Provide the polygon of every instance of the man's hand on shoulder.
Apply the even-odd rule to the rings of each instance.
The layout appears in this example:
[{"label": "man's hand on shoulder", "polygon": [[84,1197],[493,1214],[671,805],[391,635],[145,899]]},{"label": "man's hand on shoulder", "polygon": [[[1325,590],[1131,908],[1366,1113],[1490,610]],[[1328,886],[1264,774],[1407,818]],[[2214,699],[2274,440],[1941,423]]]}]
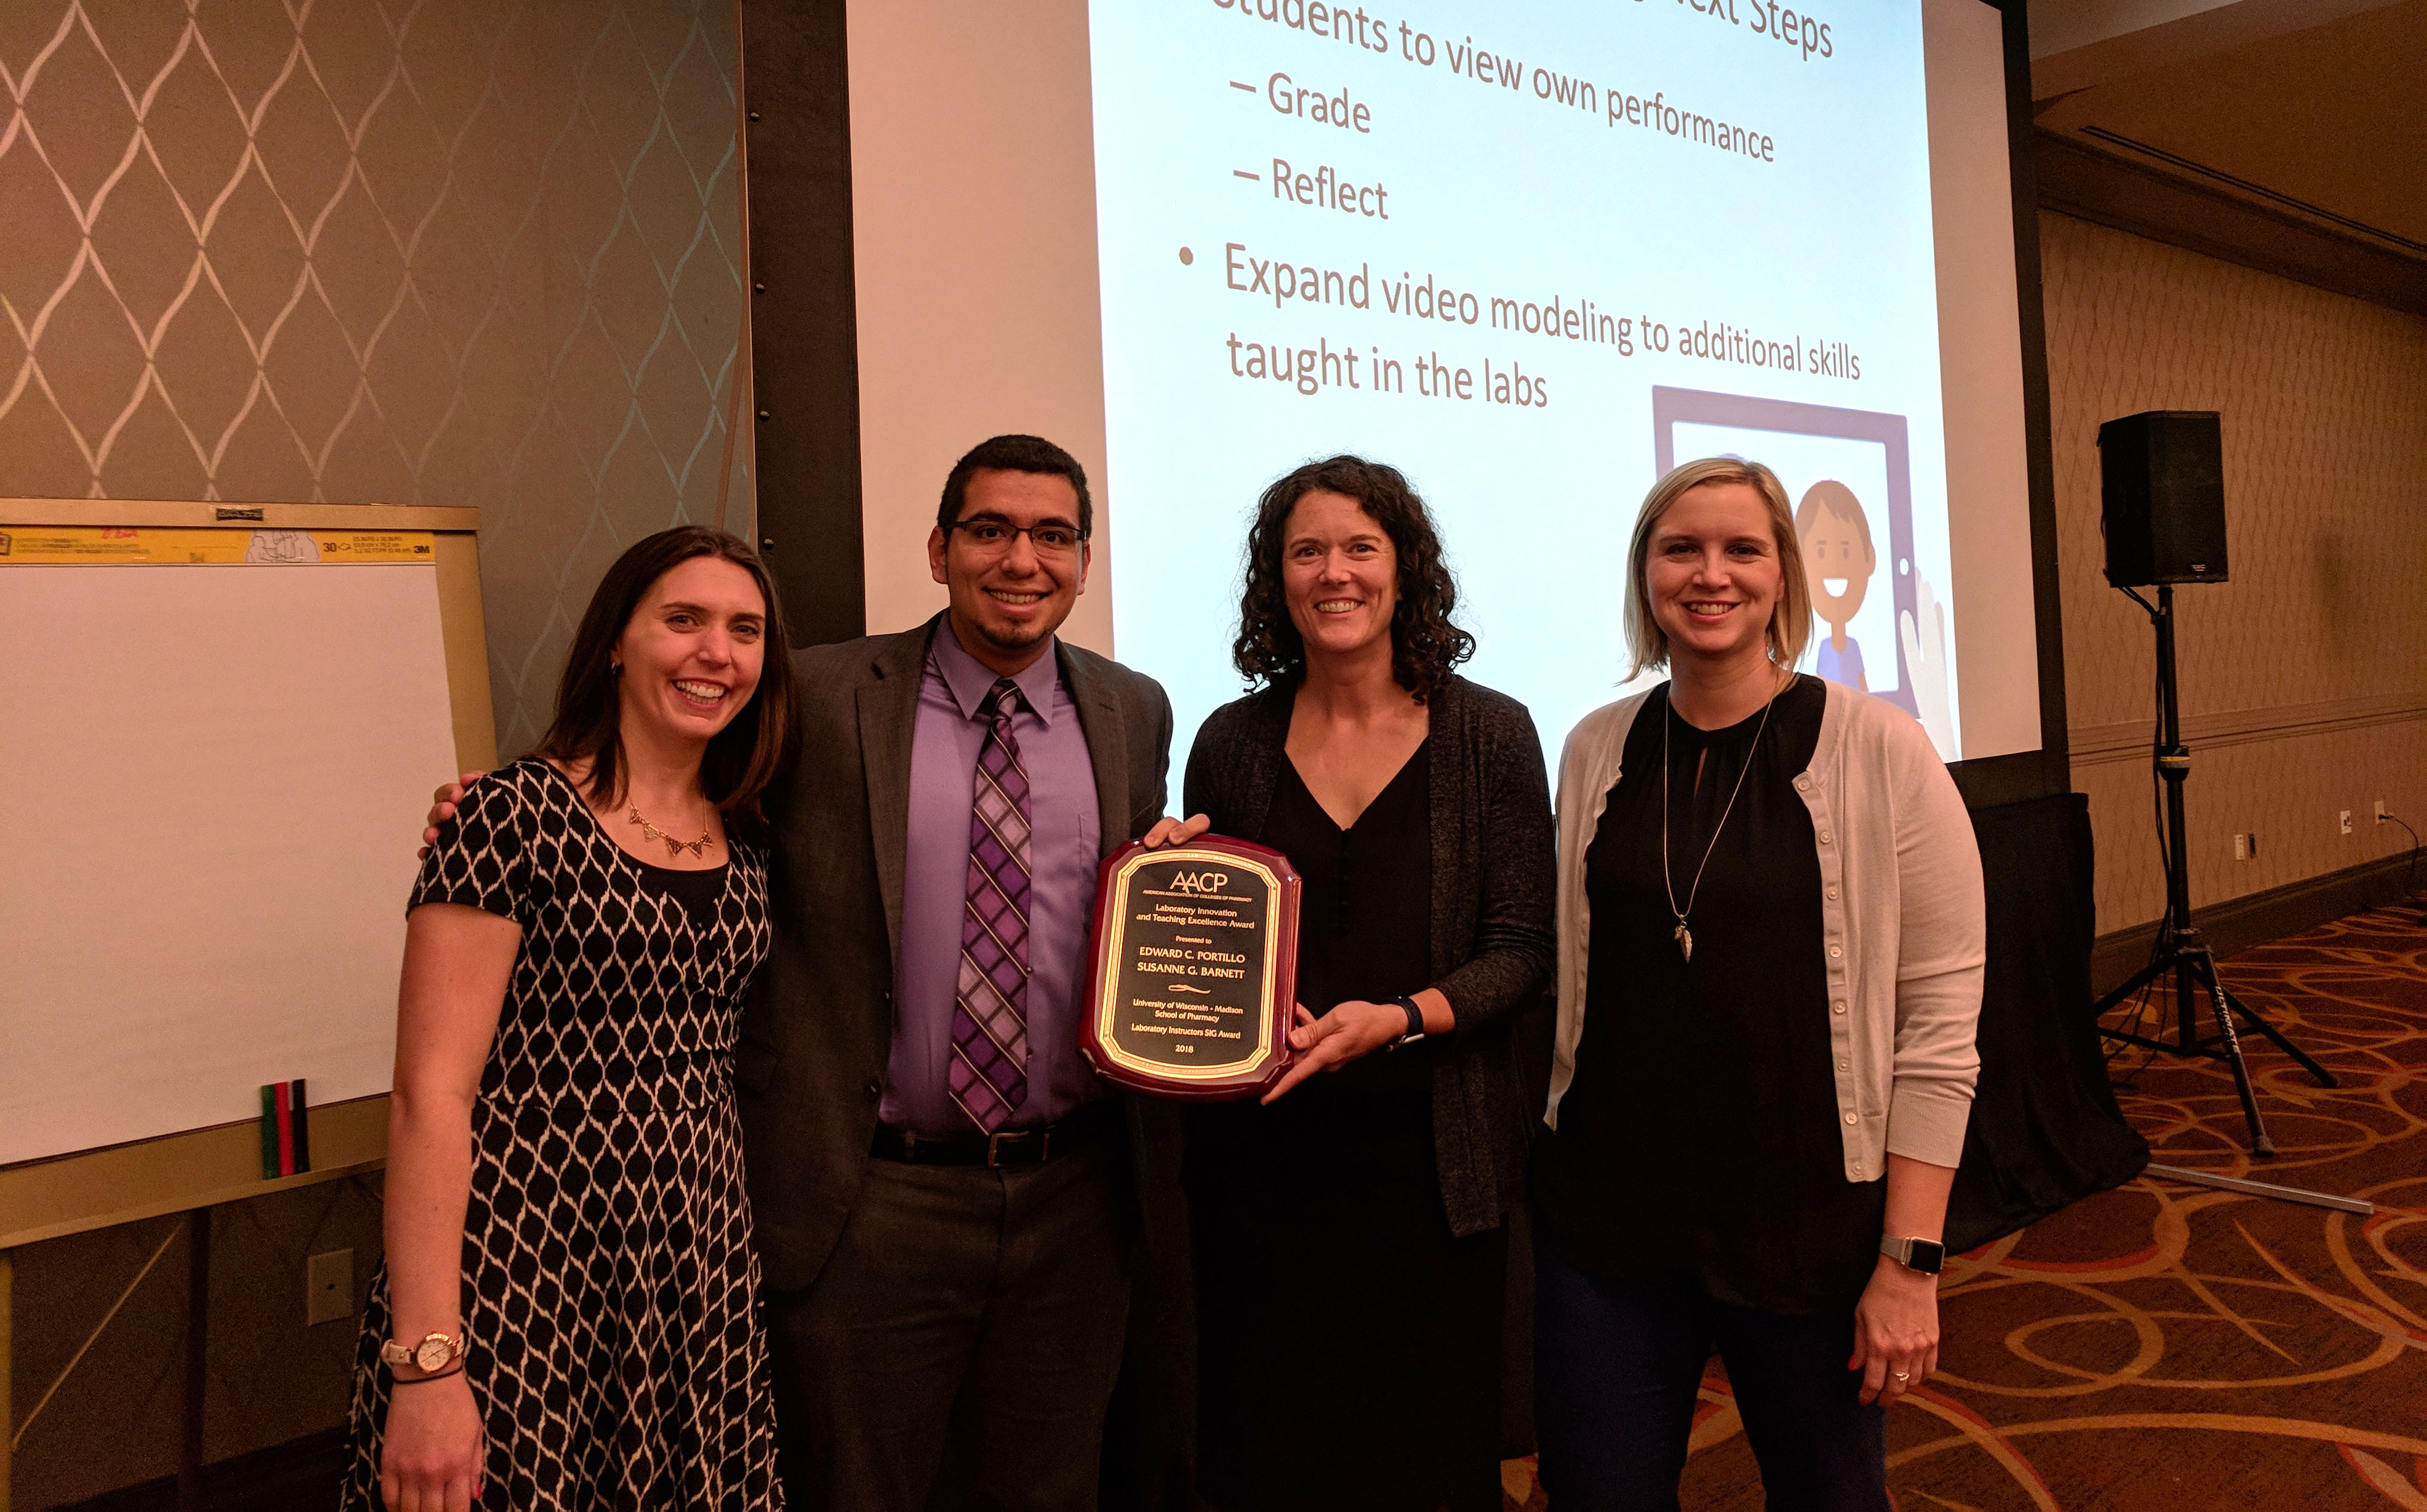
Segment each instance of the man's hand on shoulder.
[{"label": "man's hand on shoulder", "polygon": [[441,825],[454,816],[467,788],[485,773],[479,772],[464,772],[458,778],[433,790],[433,807],[429,812],[421,846],[416,853],[416,859],[426,859],[431,846],[436,842]]}]

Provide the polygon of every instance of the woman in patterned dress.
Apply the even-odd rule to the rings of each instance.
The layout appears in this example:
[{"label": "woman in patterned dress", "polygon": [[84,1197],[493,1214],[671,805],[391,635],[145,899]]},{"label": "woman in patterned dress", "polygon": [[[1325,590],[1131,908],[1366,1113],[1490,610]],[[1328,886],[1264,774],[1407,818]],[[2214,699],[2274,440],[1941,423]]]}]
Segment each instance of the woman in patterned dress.
[{"label": "woman in patterned dress", "polygon": [[683,527],[639,542],[605,576],[575,637],[551,727],[537,753],[474,782],[428,851],[409,907],[388,1154],[384,1263],[374,1284],[358,1349],[345,1507],[455,1512],[482,1496],[511,1508],[778,1508],[773,1407],[731,1074],[743,989],[769,948],[766,857],[748,838],[792,735],[787,675],[760,676],[781,621],[773,581],[747,545],[721,531]]}]

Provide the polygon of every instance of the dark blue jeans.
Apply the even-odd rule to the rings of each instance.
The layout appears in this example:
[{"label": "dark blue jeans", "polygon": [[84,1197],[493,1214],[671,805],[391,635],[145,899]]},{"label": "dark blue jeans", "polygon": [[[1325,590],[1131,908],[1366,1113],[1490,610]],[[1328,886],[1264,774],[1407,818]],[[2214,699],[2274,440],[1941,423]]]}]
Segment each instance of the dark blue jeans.
[{"label": "dark blue jeans", "polygon": [[1541,1481],[1556,1512],[1676,1512],[1700,1378],[1714,1348],[1724,1360],[1748,1439],[1760,1466],[1769,1512],[1885,1512],[1883,1409],[1859,1405],[1860,1373],[1845,1369],[1852,1345],[1852,1309],[1806,1317],[1769,1314],[1710,1300],[1688,1277],[1621,1281],[1588,1275],[1554,1257],[1545,1246],[1537,1251],[1536,1328],[1537,1413]]}]

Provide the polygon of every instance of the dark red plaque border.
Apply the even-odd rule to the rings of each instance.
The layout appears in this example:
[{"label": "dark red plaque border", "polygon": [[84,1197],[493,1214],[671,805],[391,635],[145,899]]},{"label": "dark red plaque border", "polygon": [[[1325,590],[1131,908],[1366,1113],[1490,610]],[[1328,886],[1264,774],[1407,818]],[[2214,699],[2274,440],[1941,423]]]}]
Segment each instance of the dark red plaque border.
[{"label": "dark red plaque border", "polygon": [[[1295,1018],[1298,921],[1303,881],[1283,854],[1252,842],[1209,834],[1184,843],[1151,850],[1133,840],[1101,861],[1090,937],[1088,988],[1081,1035],[1081,1049],[1099,1074],[1116,1084],[1163,1098],[1183,1101],[1225,1101],[1260,1096],[1279,1081],[1295,1056],[1287,1038]],[[1279,922],[1267,945],[1273,964],[1273,1000],[1268,1005],[1273,1050],[1262,1065],[1246,1068],[1236,1075],[1212,1080],[1160,1078],[1120,1064],[1105,1046],[1099,1032],[1113,964],[1109,959],[1110,919],[1114,874],[1142,852],[1157,856],[1231,856],[1260,864],[1280,880]]]}]

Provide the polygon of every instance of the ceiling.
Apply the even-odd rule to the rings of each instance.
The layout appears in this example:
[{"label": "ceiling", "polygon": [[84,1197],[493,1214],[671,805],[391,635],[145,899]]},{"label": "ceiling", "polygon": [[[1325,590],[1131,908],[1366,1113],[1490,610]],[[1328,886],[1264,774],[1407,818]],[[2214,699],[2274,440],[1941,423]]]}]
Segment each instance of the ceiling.
[{"label": "ceiling", "polygon": [[2042,132],[2144,173],[2154,173],[2418,266],[2427,280],[2427,0],[2030,0],[2033,112]]}]

